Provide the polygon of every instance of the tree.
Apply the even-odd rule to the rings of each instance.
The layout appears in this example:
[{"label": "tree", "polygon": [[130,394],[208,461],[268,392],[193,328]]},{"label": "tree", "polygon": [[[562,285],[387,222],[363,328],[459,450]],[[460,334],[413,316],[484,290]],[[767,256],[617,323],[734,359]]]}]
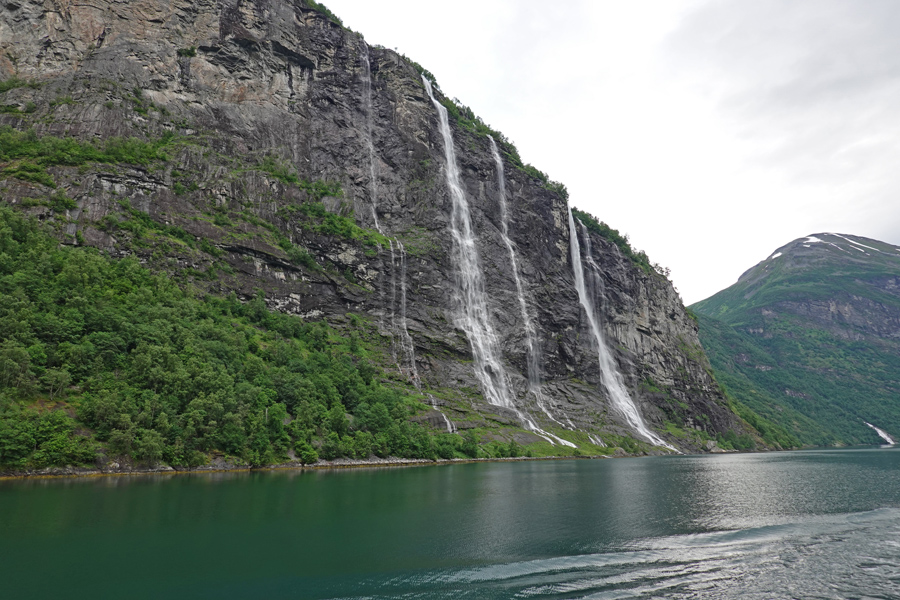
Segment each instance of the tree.
[{"label": "tree", "polygon": [[468,457],[475,458],[479,455],[479,449],[478,438],[474,432],[470,430],[463,435],[463,443],[460,450]]},{"label": "tree", "polygon": [[318,454],[312,446],[306,440],[300,440],[295,443],[294,449],[297,456],[304,465],[317,463],[319,458]]},{"label": "tree", "polygon": [[68,371],[64,369],[48,369],[41,379],[42,383],[48,391],[51,400],[56,396],[60,396],[69,385],[71,381],[71,377]]},{"label": "tree", "polygon": [[156,466],[163,456],[164,444],[164,439],[158,432],[153,430],[144,429],[139,431],[139,437],[136,446],[135,455],[137,459],[146,463],[151,467]]}]

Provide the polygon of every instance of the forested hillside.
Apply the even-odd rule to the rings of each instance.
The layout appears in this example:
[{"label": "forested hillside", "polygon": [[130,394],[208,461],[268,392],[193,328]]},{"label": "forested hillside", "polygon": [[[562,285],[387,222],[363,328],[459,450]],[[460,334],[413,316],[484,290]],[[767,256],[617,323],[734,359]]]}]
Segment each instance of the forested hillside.
[{"label": "forested hillside", "polygon": [[690,307],[700,315],[700,335],[720,382],[741,402],[786,428],[805,445],[876,443],[883,440],[865,423],[870,423],[895,436],[900,430],[900,318],[900,248],[871,239],[828,233],[798,239],[776,250],[770,257],[746,272],[734,286]]},{"label": "forested hillside", "polygon": [[[34,221],[0,207],[0,400],[0,468],[27,468],[95,463],[98,452],[151,465],[161,462],[184,468],[204,464],[214,455],[225,455],[240,464],[258,465],[284,461],[295,455],[304,463],[314,463],[319,458],[386,456],[430,458],[479,455],[473,438],[442,434],[429,435],[425,428],[407,419],[426,408],[420,401],[379,382],[384,373],[369,358],[371,326],[353,315],[349,332],[341,335],[323,321],[305,324],[300,318],[269,311],[261,297],[248,303],[182,289],[165,276],[154,275],[132,258],[113,260],[92,249],[62,246]],[[510,454],[509,446],[493,445],[482,450],[484,456]]]}]

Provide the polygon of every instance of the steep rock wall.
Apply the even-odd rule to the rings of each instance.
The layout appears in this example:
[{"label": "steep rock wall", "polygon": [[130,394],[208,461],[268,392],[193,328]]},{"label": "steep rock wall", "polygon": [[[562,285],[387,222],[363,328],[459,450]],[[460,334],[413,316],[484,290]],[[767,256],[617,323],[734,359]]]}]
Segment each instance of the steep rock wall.
[{"label": "steep rock wall", "polygon": [[[142,167],[120,165],[54,166],[48,172],[78,207],[61,215],[44,205],[27,209],[43,218],[57,216],[67,242],[90,244],[115,254],[136,253],[155,268],[167,270],[202,288],[249,298],[262,289],[271,308],[341,324],[349,313],[369,315],[387,345],[396,344],[397,262],[387,247],[317,227],[285,208],[320,199],[331,214],[348,216],[370,231],[373,227],[363,51],[369,53],[372,87],[372,125],[379,224],[385,236],[403,243],[408,252],[407,321],[425,391],[462,429],[491,421],[513,424],[514,415],[484,403],[471,369],[468,341],[454,322],[454,266],[450,263],[449,198],[443,178],[443,155],[436,114],[414,65],[390,50],[365,46],[365,40],[300,2],[273,0],[126,1],[98,0],[90,5],[60,1],[9,1],[0,8],[0,74],[42,83],[6,91],[2,103],[23,109],[0,117],[1,123],[47,135],[103,140],[115,136],[159,137],[171,131],[178,142],[167,147],[168,162]],[[710,433],[744,429],[715,386],[697,338],[697,328],[668,280],[638,268],[611,243],[594,235],[594,259],[602,270],[606,297],[599,299],[606,333],[629,390],[649,425],[660,430],[666,421]],[[518,250],[520,273],[541,346],[543,387],[554,420],[583,432],[629,435],[616,414],[609,412],[587,323],[574,288],[565,200],[528,174],[506,164],[509,233]],[[508,254],[502,240],[496,172],[487,137],[454,124],[454,139],[472,215],[490,306],[519,406],[546,427],[560,429],[540,412],[526,389],[526,340]],[[143,212],[163,229],[151,244],[116,223],[132,209]],[[9,177],[0,183],[3,200],[21,206],[48,189]],[[315,194],[279,172],[283,167],[305,181],[338,182],[342,193]],[[214,252],[168,239],[166,226],[212,243]],[[696,448],[696,438],[667,438],[685,450]],[[305,251],[316,263],[297,261],[290,249]]]}]

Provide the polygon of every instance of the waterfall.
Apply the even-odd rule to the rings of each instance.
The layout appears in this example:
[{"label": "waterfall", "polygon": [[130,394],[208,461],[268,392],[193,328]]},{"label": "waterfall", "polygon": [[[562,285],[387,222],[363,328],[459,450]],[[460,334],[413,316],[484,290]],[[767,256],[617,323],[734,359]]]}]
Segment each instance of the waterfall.
[{"label": "waterfall", "polygon": [[[580,302],[586,313],[598,352],[599,365],[603,383],[609,394],[612,406],[626,421],[633,431],[652,444],[665,447],[677,452],[674,447],[664,441],[646,427],[640,414],[626,390],[620,374],[606,345],[592,301],[585,284],[585,279],[577,230],[574,217],[569,206],[568,216],[570,235],[570,250],[576,288]],[[590,248],[587,247],[588,260],[596,267],[590,254]],[[586,236],[586,244],[590,243]]]},{"label": "waterfall", "polygon": [[383,233],[377,215],[377,181],[375,165],[375,155],[373,137],[373,120],[372,116],[373,108],[372,97],[371,74],[368,45],[362,40],[363,50],[361,54],[364,67],[362,80],[363,84],[363,97],[366,110],[366,139],[369,162],[369,191],[372,216],[375,228],[379,233]]},{"label": "waterfall", "polygon": [[872,429],[884,440],[886,444],[895,445],[896,443],[891,436],[881,429],[869,423],[864,421],[865,424]]},{"label": "waterfall", "polygon": [[397,241],[400,258],[400,308],[399,331],[402,358],[405,359],[408,366],[407,377],[414,385],[418,389],[422,388],[416,365],[414,347],[411,337],[408,332],[407,323],[407,255],[404,247],[402,243]]},{"label": "waterfall", "polygon": [[398,355],[395,338],[395,333],[397,328],[395,307],[396,307],[397,286],[396,277],[396,260],[393,240],[389,239],[390,261],[390,287],[391,291],[389,304],[390,314],[390,321],[389,334],[391,341],[391,351],[394,362],[398,365],[398,370],[401,370]]},{"label": "waterfall", "polygon": [[553,444],[557,442],[574,447],[574,445],[540,429],[516,407],[509,390],[506,371],[502,363],[498,340],[493,328],[488,309],[487,298],[467,199],[462,185],[446,108],[435,99],[430,81],[423,76],[422,80],[430,99],[437,110],[444,149],[445,166],[444,172],[452,203],[450,225],[453,242],[452,260],[456,268],[458,313],[457,325],[465,332],[471,347],[474,361],[475,373],[488,403],[512,410],[518,416],[524,427]]},{"label": "waterfall", "polygon": [[494,138],[488,134],[492,154],[496,165],[498,182],[501,216],[501,236],[508,251],[520,310],[523,322],[527,347],[527,371],[529,390],[535,397],[538,406],[547,417],[561,426],[565,426],[554,418],[547,408],[544,397],[541,391],[540,364],[540,351],[535,327],[528,311],[522,284],[518,271],[517,258],[514,246],[509,236],[508,225],[508,208],[506,198],[505,176],[503,163]]},{"label": "waterfall", "polygon": [[[392,355],[401,373],[420,390],[421,384],[416,365],[414,346],[408,331],[406,314],[407,300],[407,261],[405,249],[402,243],[397,241],[397,250],[399,254],[400,286],[400,310],[399,323],[396,316],[397,298],[397,280],[398,260],[393,241],[389,240],[391,268],[390,332]],[[377,203],[378,195],[375,154],[373,138],[373,110],[370,62],[367,44],[363,41],[361,56],[363,64],[363,98],[366,110],[366,141],[369,163],[369,193],[372,217],[375,228],[379,233],[384,234],[377,217]],[[399,338],[399,352],[396,345],[395,338]],[[384,304],[382,290],[382,306]]]},{"label": "waterfall", "polygon": [[499,344],[490,319],[474,233],[472,227],[468,203],[461,182],[446,108],[434,98],[430,81],[423,76],[423,81],[429,96],[439,115],[440,131],[443,139],[445,163],[444,171],[452,202],[450,225],[453,243],[452,259],[457,272],[458,324],[466,334],[472,349],[476,375],[487,401],[491,404],[516,410],[508,389],[506,373],[500,359]]},{"label": "waterfall", "polygon": [[591,442],[592,443],[598,446],[602,447],[606,447],[606,444],[597,436],[593,434],[588,434],[588,437]]}]

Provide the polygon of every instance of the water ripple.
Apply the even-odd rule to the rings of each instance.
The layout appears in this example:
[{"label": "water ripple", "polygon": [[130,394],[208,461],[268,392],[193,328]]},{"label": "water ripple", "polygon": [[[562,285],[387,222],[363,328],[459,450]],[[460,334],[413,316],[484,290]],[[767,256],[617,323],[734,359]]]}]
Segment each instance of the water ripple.
[{"label": "water ripple", "polygon": [[742,529],[646,539],[601,552],[574,556],[562,556],[468,568],[420,573],[382,581],[384,594],[368,597],[409,599],[470,598],[587,599],[593,600],[669,598],[692,599],[731,597],[763,600],[775,597],[838,599],[845,598],[900,598],[900,559],[896,537],[900,530],[900,509],[882,509],[860,513],[809,517],[792,522]]}]

